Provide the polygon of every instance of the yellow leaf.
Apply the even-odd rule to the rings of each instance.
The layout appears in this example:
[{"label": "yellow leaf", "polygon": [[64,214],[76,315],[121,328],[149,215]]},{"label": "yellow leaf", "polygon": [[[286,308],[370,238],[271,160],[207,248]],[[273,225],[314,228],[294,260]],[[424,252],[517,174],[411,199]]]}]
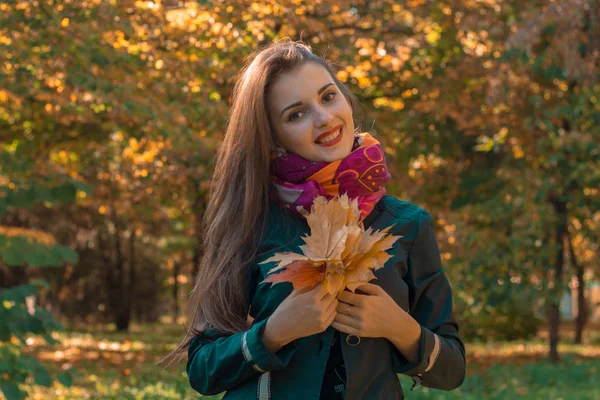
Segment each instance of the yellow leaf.
[{"label": "yellow leaf", "polygon": [[[303,254],[290,252],[278,253],[261,263],[278,262],[277,266],[269,271],[269,277],[263,282],[292,282],[294,288],[313,285],[323,281],[323,291],[335,295],[346,288],[353,290],[375,278],[374,271],[382,267],[392,256],[386,252],[400,236],[388,235],[391,226],[380,231],[374,231],[370,228],[365,231],[360,218],[360,212],[357,199],[351,201],[346,194],[328,201],[323,197],[316,197],[310,212],[306,216],[311,234],[303,238],[305,245],[299,247]],[[285,271],[272,274],[282,269]]]},{"label": "yellow leaf", "polygon": [[274,272],[282,268],[295,261],[308,261],[308,257],[295,253],[289,252],[284,253],[278,253],[266,260],[258,264],[265,264],[271,262],[279,262],[278,266],[270,270],[269,273]]},{"label": "yellow leaf", "polygon": [[439,40],[441,36],[439,32],[431,30],[426,36],[426,40],[431,44],[436,44],[438,40]]},{"label": "yellow leaf", "polygon": [[70,19],[65,17],[65,18],[62,19],[60,24],[61,24],[62,27],[68,27],[70,22]]},{"label": "yellow leaf", "polygon": [[398,236],[389,236],[379,235],[380,233],[381,232],[377,232],[378,235],[380,239],[378,242],[373,245],[369,251],[372,252],[379,252],[384,251],[392,247],[393,243],[397,240]]},{"label": "yellow leaf", "polygon": [[56,241],[53,235],[49,233],[36,229],[16,227],[12,227],[0,225],[0,234],[9,237],[26,237],[30,241],[44,244],[49,247],[54,245]]},{"label": "yellow leaf", "polygon": [[319,196],[314,201],[310,213],[307,218],[307,222],[311,230],[311,236],[304,238],[306,246],[301,246],[303,253],[313,260],[341,260],[341,254],[344,249],[348,231],[346,224],[348,216],[348,211],[344,209],[344,200],[328,202],[325,197]]},{"label": "yellow leaf", "polygon": [[373,234],[372,228],[368,228],[364,233],[359,242],[357,246],[357,251],[363,253],[368,252],[381,238],[385,233],[378,232]]},{"label": "yellow leaf", "polygon": [[362,229],[358,226],[350,226],[349,229],[345,248],[342,254],[342,259],[350,259],[351,255],[356,253],[356,250],[360,241],[362,237],[363,233]]},{"label": "yellow leaf", "polygon": [[336,294],[343,290],[344,288],[345,275],[338,273],[325,273],[323,280],[323,292],[328,292],[332,294]]},{"label": "yellow leaf", "polygon": [[344,278],[344,286],[353,292],[357,289],[356,288],[372,280],[375,276],[372,271],[368,268],[358,268],[353,270],[347,271]]}]

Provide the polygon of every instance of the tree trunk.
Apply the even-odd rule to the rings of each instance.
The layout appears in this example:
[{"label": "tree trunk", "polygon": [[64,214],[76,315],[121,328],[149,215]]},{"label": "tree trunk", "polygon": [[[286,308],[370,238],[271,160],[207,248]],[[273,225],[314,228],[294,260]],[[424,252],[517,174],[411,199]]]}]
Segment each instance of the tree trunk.
[{"label": "tree trunk", "polygon": [[178,280],[177,278],[180,272],[180,264],[181,263],[177,262],[174,264],[173,271],[173,277],[174,279],[172,296],[173,294],[173,321],[176,323],[179,316],[179,308],[178,299],[179,285]]},{"label": "tree trunk", "polygon": [[9,287],[9,281],[8,274],[5,270],[6,267],[0,266],[0,289]]},{"label": "tree trunk", "polygon": [[571,238],[569,235],[568,240],[571,262],[576,271],[578,285],[577,294],[577,314],[575,322],[575,344],[582,344],[582,336],[586,321],[585,287],[584,274],[584,267],[577,262]]},{"label": "tree trunk", "polygon": [[121,248],[121,230],[117,215],[113,204],[112,209],[112,219],[115,226],[115,239],[114,246],[115,256],[113,273],[109,275],[109,294],[111,302],[111,309],[116,327],[116,331],[127,331],[129,327],[129,321],[130,317],[127,305],[128,301],[126,292],[125,277],[125,264]]},{"label": "tree trunk", "polygon": [[5,269],[0,268],[0,279],[0,288],[9,288],[21,285],[26,284],[28,280],[27,277],[27,267],[24,265],[20,266],[12,266]]},{"label": "tree trunk", "polygon": [[125,297],[127,300],[125,308],[127,309],[126,313],[128,316],[129,323],[131,319],[132,311],[134,308],[134,303],[136,298],[135,293],[136,271],[136,255],[135,251],[136,233],[135,227],[133,223],[131,223],[131,231],[129,243],[129,276],[127,288],[127,294]]},{"label": "tree trunk", "polygon": [[549,341],[550,349],[549,353],[550,359],[554,364],[561,360],[557,350],[559,339],[560,309],[560,297],[562,293],[562,279],[564,263],[564,239],[567,233],[567,213],[566,202],[556,199],[552,203],[558,218],[555,234],[556,236],[556,255],[554,273],[554,286],[551,297],[551,301],[549,309]]}]

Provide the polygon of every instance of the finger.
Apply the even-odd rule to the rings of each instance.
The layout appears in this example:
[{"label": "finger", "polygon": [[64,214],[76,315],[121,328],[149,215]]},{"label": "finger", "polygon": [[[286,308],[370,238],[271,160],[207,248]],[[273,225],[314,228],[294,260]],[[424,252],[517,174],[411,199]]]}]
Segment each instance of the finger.
[{"label": "finger", "polygon": [[349,312],[348,308],[349,306],[352,310],[353,307],[354,309],[354,313],[356,313],[358,309],[358,306],[354,306],[344,302],[340,301],[339,302],[337,307],[337,311],[343,314],[348,315],[353,315],[351,310]]},{"label": "finger", "polygon": [[331,326],[331,325],[334,321],[337,314],[337,312],[332,312],[327,321],[327,326]]},{"label": "finger", "polygon": [[330,326],[331,324],[335,319],[337,315],[338,314],[336,309],[333,309],[331,313],[329,315],[326,320],[327,320],[327,326]]},{"label": "finger", "polygon": [[357,319],[339,312],[336,315],[334,320],[335,322],[343,324],[347,326],[358,330],[360,326],[359,323],[360,321]]},{"label": "finger", "polygon": [[322,282],[318,282],[310,284],[306,283],[305,282],[303,286],[299,286],[298,289],[298,290],[302,290],[304,292],[309,292],[315,290],[318,286],[322,286]]},{"label": "finger", "polygon": [[358,335],[360,336],[360,332],[356,329],[341,323],[334,321],[331,324],[332,327],[341,332],[349,334],[353,334]]},{"label": "finger", "polygon": [[325,311],[325,315],[327,315],[327,317],[326,319],[329,323],[334,320],[337,314],[337,310],[335,306],[337,304],[333,303],[332,304],[333,307],[330,307]]},{"label": "finger", "polygon": [[367,283],[357,287],[357,290],[359,290],[365,294],[368,295],[379,295],[381,294],[383,290],[379,285],[371,283]]},{"label": "finger", "polygon": [[334,303],[337,305],[339,303],[339,299],[334,295],[330,293],[327,293],[323,298],[322,300],[321,300],[324,305],[324,306],[328,306],[333,303]]},{"label": "finger", "polygon": [[302,286],[304,287],[294,288],[291,293],[289,297],[295,297],[302,294],[308,293],[311,289],[310,287]]},{"label": "finger", "polygon": [[325,290],[324,285],[322,282],[319,286],[320,291],[316,289],[313,293],[316,297],[317,301],[318,301],[324,304],[327,303],[331,302],[335,297],[336,299],[336,293],[331,293],[327,290]]},{"label": "finger", "polygon": [[327,315],[334,311],[337,311],[337,307],[339,302],[336,298],[332,298],[335,300],[326,306],[325,313]]},{"label": "finger", "polygon": [[306,293],[312,296],[315,296],[319,298],[319,299],[323,297],[327,292],[323,292],[323,282],[319,282],[314,285],[309,287],[308,286],[308,291]]},{"label": "finger", "polygon": [[321,283],[321,288],[322,292],[318,295],[320,301],[332,301],[332,299],[336,297],[335,293],[333,294],[332,294],[328,291],[324,289],[324,285],[322,284]]},{"label": "finger", "polygon": [[352,305],[361,305],[362,303],[361,295],[355,294],[351,292],[347,291],[343,291],[338,294],[337,298],[341,301]]},{"label": "finger", "polygon": [[338,315],[343,315],[354,320],[360,321],[363,317],[363,312],[362,314],[361,309],[356,306],[349,305],[345,303],[340,303],[337,308]]},{"label": "finger", "polygon": [[295,293],[295,295],[305,294],[312,293],[316,293],[316,291],[320,288],[318,287],[322,287],[322,284],[318,283],[310,286],[302,286],[295,289],[292,293]]}]

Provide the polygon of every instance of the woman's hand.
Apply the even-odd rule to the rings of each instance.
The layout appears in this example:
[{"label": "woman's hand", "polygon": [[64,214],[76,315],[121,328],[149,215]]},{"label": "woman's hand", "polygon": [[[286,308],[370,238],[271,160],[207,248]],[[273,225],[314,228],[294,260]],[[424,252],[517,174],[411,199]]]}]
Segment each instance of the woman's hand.
[{"label": "woman's hand", "polygon": [[418,358],[418,343],[421,332],[420,325],[407,313],[378,285],[367,283],[356,288],[364,294],[353,293],[349,291],[343,291],[338,294],[339,303],[337,307],[337,314],[331,326],[340,331],[349,334],[354,334],[362,337],[385,338],[391,341],[408,360]]},{"label": "woman's hand", "polygon": [[268,319],[263,336],[263,340],[270,351],[275,351],[294,340],[299,338],[313,335],[325,331],[331,324],[337,314],[338,298],[328,293],[323,293],[323,283],[311,288],[305,288],[293,291],[278,307]]},{"label": "woman's hand", "polygon": [[386,292],[383,288],[375,284],[367,283],[357,288],[357,290],[365,294],[353,293],[346,290],[339,293],[338,296],[339,303],[337,307],[338,313],[332,325],[336,329],[344,333],[353,334],[363,337],[376,337],[385,338],[389,337],[391,332],[397,330],[397,318],[393,317],[404,312]]}]

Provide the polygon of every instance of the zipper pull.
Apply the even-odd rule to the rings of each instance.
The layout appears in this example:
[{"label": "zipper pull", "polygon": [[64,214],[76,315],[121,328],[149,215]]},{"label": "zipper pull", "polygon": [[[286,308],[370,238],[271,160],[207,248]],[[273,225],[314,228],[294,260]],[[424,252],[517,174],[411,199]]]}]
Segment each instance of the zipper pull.
[{"label": "zipper pull", "polygon": [[413,381],[413,386],[411,387],[411,391],[421,386],[422,386],[422,374],[417,374],[419,375],[413,376],[411,377]]}]

